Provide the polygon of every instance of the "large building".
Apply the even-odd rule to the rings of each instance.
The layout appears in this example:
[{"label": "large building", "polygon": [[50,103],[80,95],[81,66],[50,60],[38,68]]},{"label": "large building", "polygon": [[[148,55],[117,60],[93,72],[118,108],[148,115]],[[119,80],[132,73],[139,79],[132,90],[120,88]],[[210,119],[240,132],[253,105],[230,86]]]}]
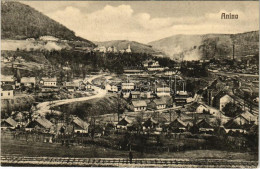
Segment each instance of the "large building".
[{"label": "large building", "polygon": [[57,78],[56,77],[52,78],[49,78],[46,77],[42,78],[43,79],[39,82],[44,86],[49,87],[56,87],[57,85]]}]

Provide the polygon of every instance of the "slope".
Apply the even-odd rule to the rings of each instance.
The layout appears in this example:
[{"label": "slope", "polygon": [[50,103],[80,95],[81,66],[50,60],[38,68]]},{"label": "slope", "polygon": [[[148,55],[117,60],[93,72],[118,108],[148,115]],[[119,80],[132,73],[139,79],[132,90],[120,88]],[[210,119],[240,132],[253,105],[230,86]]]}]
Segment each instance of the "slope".
[{"label": "slope", "polygon": [[233,53],[233,43],[235,50],[235,56],[239,58],[248,55],[253,55],[258,53],[259,49],[258,45],[259,41],[259,31],[254,31],[250,32],[236,34],[216,34],[194,35],[176,35],[155,41],[149,43],[147,44],[153,46],[153,48],[161,50],[165,52],[169,56],[173,59],[180,60],[197,60],[202,59],[221,58],[225,58],[232,57]]},{"label": "slope", "polygon": [[23,4],[19,2],[11,1],[1,1],[1,38],[4,39],[20,40],[28,38],[37,38],[47,35],[56,37],[60,39],[68,40],[73,41],[83,41],[92,47],[94,44],[87,40],[80,37],[75,36],[75,33],[59,23],[51,19],[43,14],[39,12],[27,5]]}]

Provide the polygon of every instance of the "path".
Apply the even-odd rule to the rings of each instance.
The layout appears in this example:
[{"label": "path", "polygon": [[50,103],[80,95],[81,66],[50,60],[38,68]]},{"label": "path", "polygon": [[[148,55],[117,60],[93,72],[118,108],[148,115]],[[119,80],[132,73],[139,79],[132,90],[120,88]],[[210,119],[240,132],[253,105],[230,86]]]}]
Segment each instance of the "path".
[{"label": "path", "polygon": [[[92,87],[97,94],[95,95],[85,97],[69,99],[60,100],[50,101],[43,102],[38,104],[37,107],[36,113],[41,115],[45,115],[47,113],[51,111],[50,108],[51,107],[57,106],[70,103],[76,102],[89,100],[104,97],[106,95],[107,91],[93,85]],[[96,75],[86,80],[90,83],[92,83],[92,79],[93,80],[97,78],[104,76],[102,75]]]}]

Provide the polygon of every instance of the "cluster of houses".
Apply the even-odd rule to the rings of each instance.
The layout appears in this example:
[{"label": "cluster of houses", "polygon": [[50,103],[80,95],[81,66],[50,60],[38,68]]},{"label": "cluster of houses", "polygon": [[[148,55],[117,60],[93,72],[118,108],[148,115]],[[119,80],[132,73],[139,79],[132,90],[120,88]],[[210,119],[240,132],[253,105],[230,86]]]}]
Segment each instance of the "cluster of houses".
[{"label": "cluster of houses", "polygon": [[[250,112],[245,112],[240,114],[233,118],[226,119],[221,119],[221,121],[218,121],[217,118],[206,118],[202,116],[196,121],[192,118],[187,118],[180,116],[175,116],[172,121],[168,119],[170,119],[167,114],[162,114],[158,117],[144,117],[142,123],[141,122],[142,128],[141,130],[147,133],[149,131],[155,134],[159,134],[163,132],[181,133],[186,132],[206,134],[212,134],[215,132],[219,131],[223,133],[228,134],[240,133],[245,134],[249,132],[256,126],[258,126],[257,120]],[[136,119],[132,116],[125,116],[117,123],[116,127],[117,129],[132,130],[137,130],[138,128]],[[140,126],[139,129],[140,131]]]},{"label": "cluster of houses", "polygon": [[[68,91],[73,92],[77,90],[82,90],[86,91],[87,90],[92,91],[92,85],[88,82],[80,81],[82,82],[65,82],[60,85],[59,86],[58,81],[56,77],[43,77],[39,79],[35,77],[21,77],[19,81],[18,80],[18,79],[11,75],[1,75],[1,90],[0,88],[1,94],[1,99],[14,99],[14,96],[19,94],[22,92],[20,91],[25,92],[29,90],[33,91],[37,87],[36,86],[40,89],[41,93],[46,93],[51,92],[58,91],[60,87],[62,87]],[[36,91],[34,92],[38,92],[40,91]]]},{"label": "cluster of houses", "polygon": [[109,47],[106,48],[105,46],[101,46],[94,48],[94,51],[98,51],[104,53],[119,53],[117,52],[122,53],[131,53],[132,51],[131,52],[131,48],[130,44],[129,44],[127,49],[118,50],[115,46]]},{"label": "cluster of houses", "polygon": [[17,112],[12,112],[12,114],[9,118],[1,120],[1,130],[12,129],[23,129],[26,131],[30,132],[34,131],[42,133],[57,134],[61,134],[68,133],[66,134],[77,133],[82,133],[80,134],[88,133],[89,129],[88,129],[90,124],[87,122],[76,116],[72,115],[69,117],[70,121],[68,122],[63,121],[65,120],[57,120],[53,118],[50,118],[49,120],[44,117],[40,116],[30,118],[29,113],[30,112],[22,111],[15,111]]}]

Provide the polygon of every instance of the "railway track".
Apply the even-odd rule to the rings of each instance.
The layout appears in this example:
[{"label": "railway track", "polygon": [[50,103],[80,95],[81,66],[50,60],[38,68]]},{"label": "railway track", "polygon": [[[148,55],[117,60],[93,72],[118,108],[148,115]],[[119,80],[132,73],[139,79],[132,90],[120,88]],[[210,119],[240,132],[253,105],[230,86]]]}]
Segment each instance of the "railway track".
[{"label": "railway track", "polygon": [[188,167],[204,167],[211,168],[216,167],[221,168],[219,167],[232,168],[256,168],[259,163],[256,161],[248,161],[234,160],[212,159],[147,159],[149,158],[143,159],[133,159],[131,165],[129,159],[119,158],[81,158],[59,157],[32,157],[10,156],[1,156],[1,165],[4,166],[78,166],[101,167],[169,167],[173,168],[175,167],[179,168]]}]

